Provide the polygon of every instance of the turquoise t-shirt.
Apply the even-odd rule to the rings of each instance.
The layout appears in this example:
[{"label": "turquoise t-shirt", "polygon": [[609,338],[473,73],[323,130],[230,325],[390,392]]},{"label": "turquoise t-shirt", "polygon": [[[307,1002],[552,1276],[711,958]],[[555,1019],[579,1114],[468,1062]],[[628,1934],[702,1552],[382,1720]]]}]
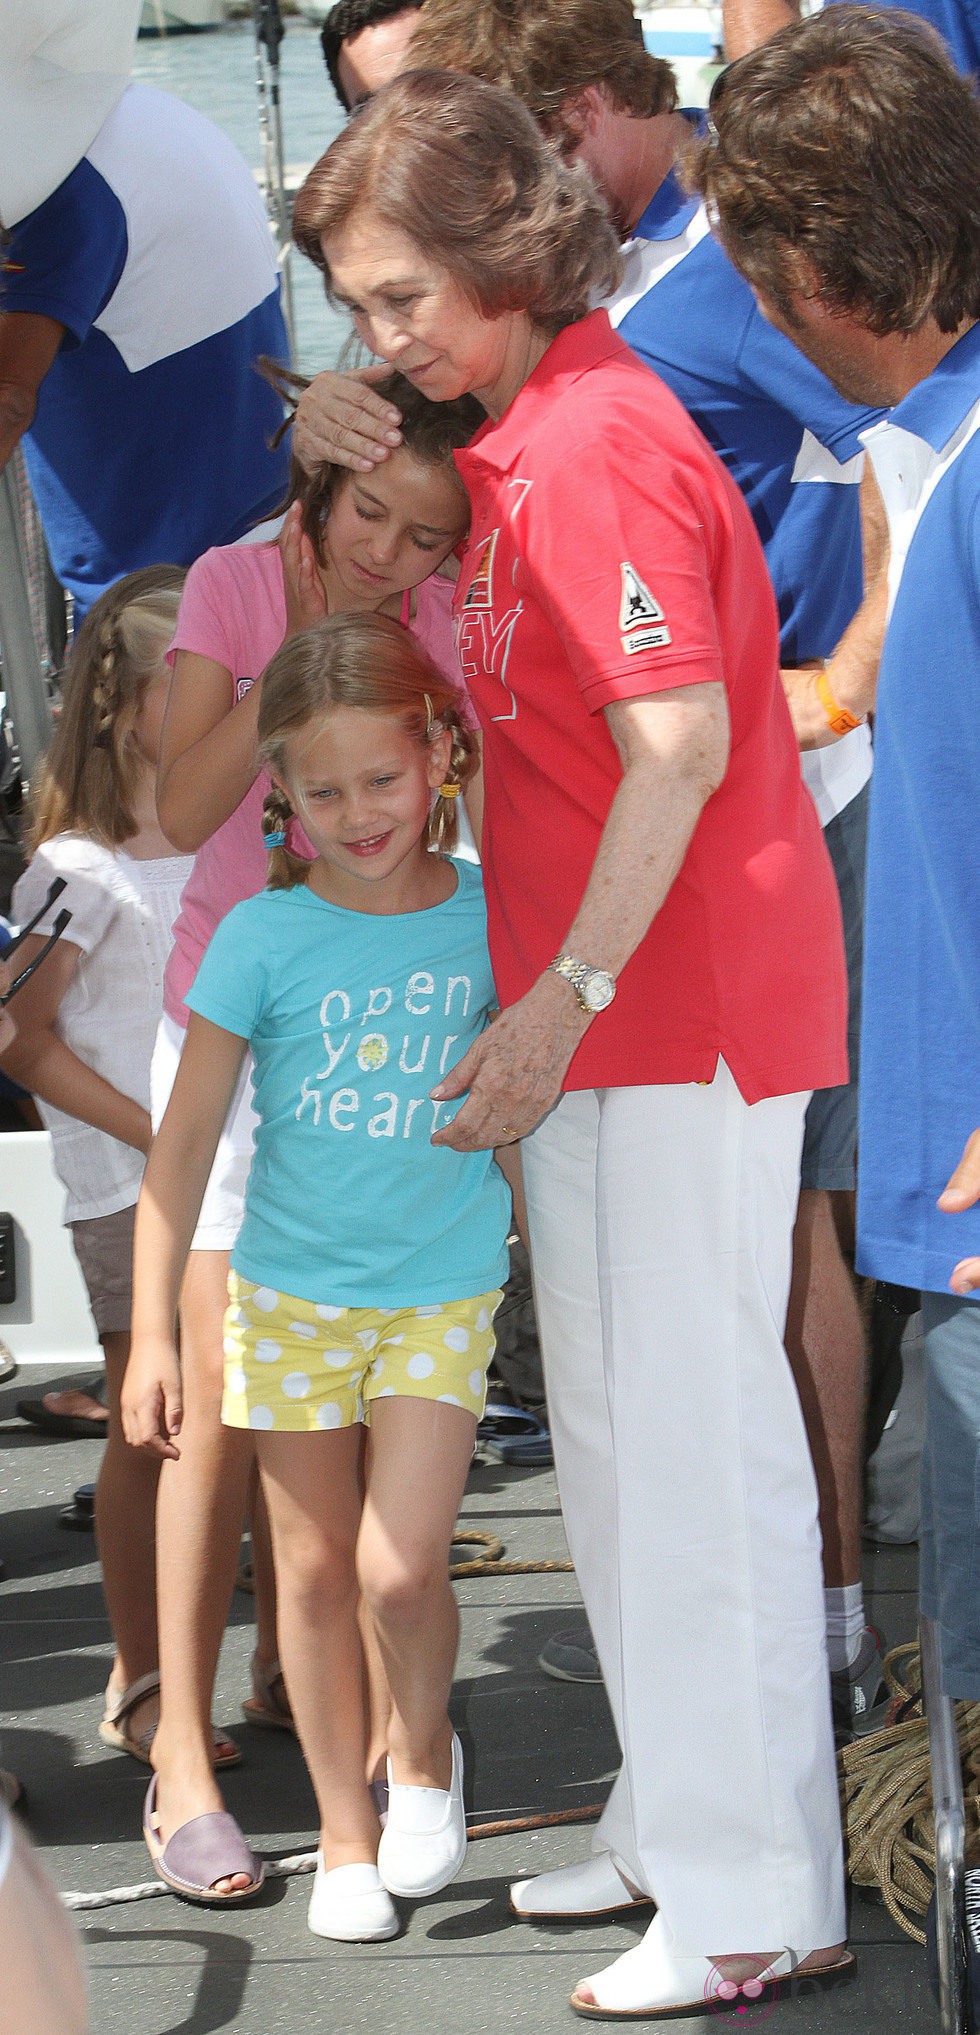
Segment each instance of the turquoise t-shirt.
[{"label": "turquoise t-shirt", "polygon": [[324,903],[305,886],[260,894],[237,905],[215,930],[187,999],[189,1008],[250,1043],[254,1058],[257,1129],[243,1224],[230,1261],[242,1277],[314,1302],[359,1308],[431,1304],[478,1295],[505,1283],[511,1194],[490,1152],[463,1154],[430,1144],[433,1130],[451,1120],[460,1103],[434,1104],[427,1093],[480,1035],[496,1002],[486,942],[486,916],[480,872],[473,864],[453,862],[458,887],[450,899],[426,910],[392,916],[359,913]]}]

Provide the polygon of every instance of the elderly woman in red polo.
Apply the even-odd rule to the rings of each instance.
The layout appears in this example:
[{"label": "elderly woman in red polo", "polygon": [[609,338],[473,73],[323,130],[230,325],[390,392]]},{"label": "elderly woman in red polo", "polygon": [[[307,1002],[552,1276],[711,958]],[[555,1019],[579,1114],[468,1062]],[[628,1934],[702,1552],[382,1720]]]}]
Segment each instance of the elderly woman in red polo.
[{"label": "elderly woman in red polo", "polygon": [[845,1078],[843,955],[836,894],[778,678],[776,612],[758,541],[741,496],[678,403],[587,304],[615,278],[616,238],[585,171],[565,167],[512,96],[457,74],[413,72],[378,93],[315,167],[298,197],[294,233],[367,344],[436,401],[474,392],[489,421],[459,459],[473,514],[455,600],[458,652],[483,730],[486,803],[483,854],[500,1018],[433,1093],[466,1101],[435,1140],[465,1149],[521,1139],[552,1424],[566,1527],[618,1731],[624,1762],[588,1859],[511,1889],[518,1916],[597,1914],[654,1901],[657,1913],[640,1943],[572,1993],[578,2012],[654,2016],[774,1986],[802,1965],[819,1981],[845,1975],[843,1883],[812,1464],[782,1345],[803,1118],[810,1090]]}]

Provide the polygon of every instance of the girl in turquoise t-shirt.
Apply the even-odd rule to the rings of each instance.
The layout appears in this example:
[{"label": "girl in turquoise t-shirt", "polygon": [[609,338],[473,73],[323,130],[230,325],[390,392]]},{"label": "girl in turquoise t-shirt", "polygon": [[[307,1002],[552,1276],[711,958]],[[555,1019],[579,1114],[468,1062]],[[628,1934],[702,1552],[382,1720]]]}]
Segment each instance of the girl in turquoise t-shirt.
[{"label": "girl in turquoise t-shirt", "polygon": [[[494,1345],[492,1322],[505,1275],[510,1193],[491,1153],[462,1154],[430,1142],[448,1108],[429,1093],[485,1026],[494,1003],[479,872],[446,856],[456,841],[456,799],[476,766],[475,738],[461,722],[456,695],[406,631],[380,616],[337,616],[285,644],[265,672],[258,736],[274,785],[264,804],[270,888],[235,908],[215,932],[188,1000],[193,1014],[172,1097],[149,1160],[137,1215],[134,1338],[156,1387],[129,1419],[129,1440],[178,1455],[180,1375],[173,1330],[180,1279],[221,1127],[247,1045],[254,1052],[258,1129],[243,1224],[229,1278],[222,1421],[253,1430],[275,1546],[282,1662],[322,1821],[309,1921],[313,1932],[343,1940],[381,1940],[399,1928],[391,1896],[436,1893],[460,1871],[466,1844],[461,1751],[446,1710],[459,1632],[447,1561]],[[358,1592],[373,1622],[390,1687],[387,1824],[366,1778],[367,1720]],[[156,1829],[153,1782],[143,1824],[158,1871],[179,1892],[187,1876]],[[311,864],[287,852],[286,821],[295,810],[317,855]],[[249,1852],[247,1897],[261,1885],[262,1862]]]}]

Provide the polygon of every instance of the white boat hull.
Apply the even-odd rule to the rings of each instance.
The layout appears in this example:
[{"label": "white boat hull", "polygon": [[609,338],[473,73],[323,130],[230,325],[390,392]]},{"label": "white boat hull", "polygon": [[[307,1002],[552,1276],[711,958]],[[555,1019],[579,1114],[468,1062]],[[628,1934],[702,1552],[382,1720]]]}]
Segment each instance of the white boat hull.
[{"label": "white boat hull", "polygon": [[168,34],[211,29],[222,25],[227,18],[227,0],[144,0],[140,21],[140,36],[163,36]]}]

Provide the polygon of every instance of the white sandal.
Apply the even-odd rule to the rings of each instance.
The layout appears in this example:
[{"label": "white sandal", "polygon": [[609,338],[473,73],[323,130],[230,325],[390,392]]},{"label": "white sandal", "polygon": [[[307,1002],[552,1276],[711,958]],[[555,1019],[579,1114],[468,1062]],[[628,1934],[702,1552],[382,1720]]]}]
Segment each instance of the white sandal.
[{"label": "white sandal", "polygon": [[610,1851],[602,1851],[572,1866],[541,1873],[534,1878],[515,1882],[509,1890],[510,1909],[520,1917],[538,1919],[591,1918],[650,1905],[651,1896],[633,1890],[621,1874]]},{"label": "white sandal", "polygon": [[598,1974],[581,1982],[592,1995],[591,2001],[583,2001],[576,1990],[570,1997],[570,2004],[581,2017],[655,2019],[698,2015],[708,2007],[732,2004],[742,1996],[751,2001],[777,1999],[788,1987],[805,1982],[808,1988],[827,1988],[851,1977],[856,1967],[855,1958],[847,1952],[833,1964],[800,1971],[798,1958],[788,1949],[778,1953],[758,1975],[738,1984],[726,1978],[708,1956],[683,1952],[672,1941],[662,1916],[658,1912],[640,1943]]}]

